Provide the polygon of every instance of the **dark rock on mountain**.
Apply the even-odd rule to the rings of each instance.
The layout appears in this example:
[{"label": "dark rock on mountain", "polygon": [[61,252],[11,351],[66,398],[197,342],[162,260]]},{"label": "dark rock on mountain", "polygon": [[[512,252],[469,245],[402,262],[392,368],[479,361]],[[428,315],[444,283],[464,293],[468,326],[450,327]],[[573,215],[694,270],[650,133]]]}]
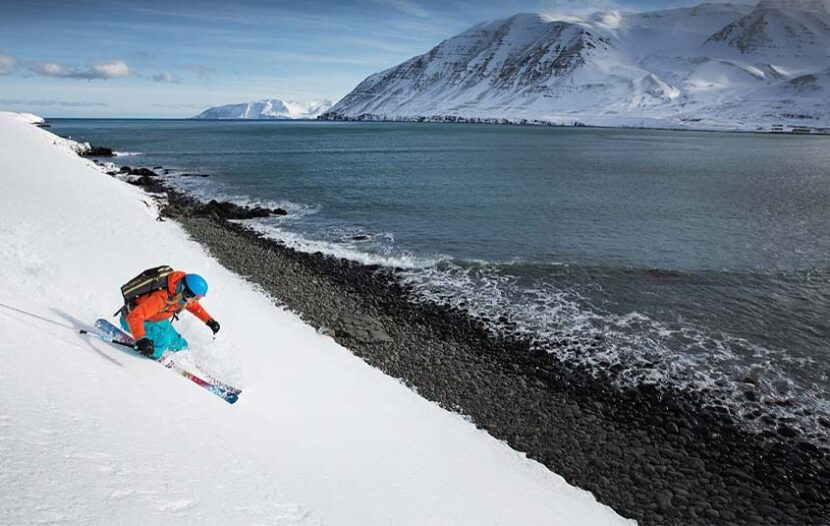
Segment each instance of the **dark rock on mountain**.
[{"label": "dark rock on mountain", "polygon": [[825,49],[830,41],[830,5],[824,0],[762,0],[751,13],[727,25],[708,39],[707,44],[723,42],[743,53],[766,53],[778,54],[782,52],[804,53],[813,48]]}]

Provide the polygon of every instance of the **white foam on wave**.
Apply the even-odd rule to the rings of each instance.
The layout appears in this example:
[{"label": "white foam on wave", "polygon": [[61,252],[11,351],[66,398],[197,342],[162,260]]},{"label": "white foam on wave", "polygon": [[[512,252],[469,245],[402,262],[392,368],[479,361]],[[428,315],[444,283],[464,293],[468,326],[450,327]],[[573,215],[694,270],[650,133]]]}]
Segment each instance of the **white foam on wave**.
[{"label": "white foam on wave", "polygon": [[[417,299],[452,306],[480,319],[485,318],[494,332],[510,332],[525,336],[542,346],[549,341],[566,341],[566,345],[554,351],[560,360],[584,365],[595,371],[607,371],[611,368],[619,369],[618,381],[626,387],[646,383],[719,393],[718,397],[736,416],[745,417],[758,407],[746,404],[743,396],[744,380],[751,377],[760,395],[766,400],[787,400],[797,391],[799,404],[767,405],[764,410],[776,415],[796,419],[808,430],[819,430],[816,419],[806,419],[798,413],[806,405],[818,413],[830,416],[830,402],[816,386],[798,385],[775,367],[770,367],[769,357],[774,354],[777,361],[787,360],[782,353],[721,332],[714,332],[681,320],[670,323],[659,321],[637,311],[620,314],[610,313],[594,305],[579,292],[538,279],[529,283],[509,274],[504,267],[466,262],[461,265],[444,260],[439,265],[402,271],[400,275],[404,283],[413,286]],[[747,366],[748,355],[755,365]]]},{"label": "white foam on wave", "polygon": [[125,157],[138,156],[143,154],[140,152],[127,152],[113,151],[113,155],[116,157]]},{"label": "white foam on wave", "polygon": [[420,258],[410,254],[389,255],[377,254],[365,251],[355,243],[326,241],[310,239],[300,234],[281,228],[275,224],[263,221],[245,221],[246,226],[270,238],[281,242],[293,249],[307,253],[319,253],[360,263],[364,265],[377,265],[390,268],[409,269],[429,268],[435,264],[436,260],[432,259]]},{"label": "white foam on wave", "polygon": [[289,218],[294,219],[319,212],[321,206],[312,204],[299,203],[287,200],[279,200],[257,199],[235,194],[220,194],[218,199],[230,202],[241,206],[254,207],[260,207],[272,209],[281,208],[287,212]]}]

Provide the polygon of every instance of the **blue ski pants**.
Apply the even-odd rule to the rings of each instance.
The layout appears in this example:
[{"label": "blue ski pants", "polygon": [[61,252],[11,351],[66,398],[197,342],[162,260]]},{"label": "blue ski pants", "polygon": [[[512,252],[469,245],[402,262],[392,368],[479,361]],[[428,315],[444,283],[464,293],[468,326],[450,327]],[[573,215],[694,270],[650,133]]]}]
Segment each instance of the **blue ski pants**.
[{"label": "blue ski pants", "polygon": [[[144,321],[144,327],[147,338],[153,340],[155,347],[153,358],[158,360],[165,351],[177,352],[185,349],[189,346],[187,340],[183,337],[174,329],[171,319],[159,321]],[[123,315],[120,319],[120,323],[123,329],[129,333],[129,327]]]}]

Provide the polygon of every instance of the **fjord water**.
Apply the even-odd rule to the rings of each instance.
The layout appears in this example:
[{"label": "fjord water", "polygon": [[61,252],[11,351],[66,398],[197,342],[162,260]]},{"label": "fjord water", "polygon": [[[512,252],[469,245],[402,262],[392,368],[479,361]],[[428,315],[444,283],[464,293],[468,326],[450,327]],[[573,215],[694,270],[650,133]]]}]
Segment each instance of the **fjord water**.
[{"label": "fjord water", "polygon": [[[421,298],[450,303],[487,318],[496,330],[510,320],[541,342],[566,339],[573,343],[566,352],[573,359],[616,370],[624,379],[675,383],[729,394],[732,410],[754,419],[771,410],[818,435],[826,432],[818,422],[830,409],[830,321],[830,137],[818,137],[645,130],[385,123],[56,120],[52,129],[62,135],[140,155],[117,158],[119,164],[168,167],[183,173],[210,173],[208,178],[169,176],[170,181],[202,196],[288,208],[289,216],[258,222],[255,227],[302,250],[322,251],[368,263],[397,267]],[[600,340],[598,350],[578,344]]]}]

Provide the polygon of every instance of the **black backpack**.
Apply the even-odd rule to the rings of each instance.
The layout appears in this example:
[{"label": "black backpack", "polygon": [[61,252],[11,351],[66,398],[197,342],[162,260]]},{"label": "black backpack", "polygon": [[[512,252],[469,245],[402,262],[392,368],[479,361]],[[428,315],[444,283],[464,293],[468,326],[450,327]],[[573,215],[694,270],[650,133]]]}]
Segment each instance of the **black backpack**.
[{"label": "black backpack", "polygon": [[172,267],[165,265],[145,270],[121,286],[121,291],[124,301],[124,306],[115,313],[115,315],[123,312],[125,315],[135,307],[135,300],[141,296],[157,290],[167,289],[168,283],[168,275],[175,271]]}]

